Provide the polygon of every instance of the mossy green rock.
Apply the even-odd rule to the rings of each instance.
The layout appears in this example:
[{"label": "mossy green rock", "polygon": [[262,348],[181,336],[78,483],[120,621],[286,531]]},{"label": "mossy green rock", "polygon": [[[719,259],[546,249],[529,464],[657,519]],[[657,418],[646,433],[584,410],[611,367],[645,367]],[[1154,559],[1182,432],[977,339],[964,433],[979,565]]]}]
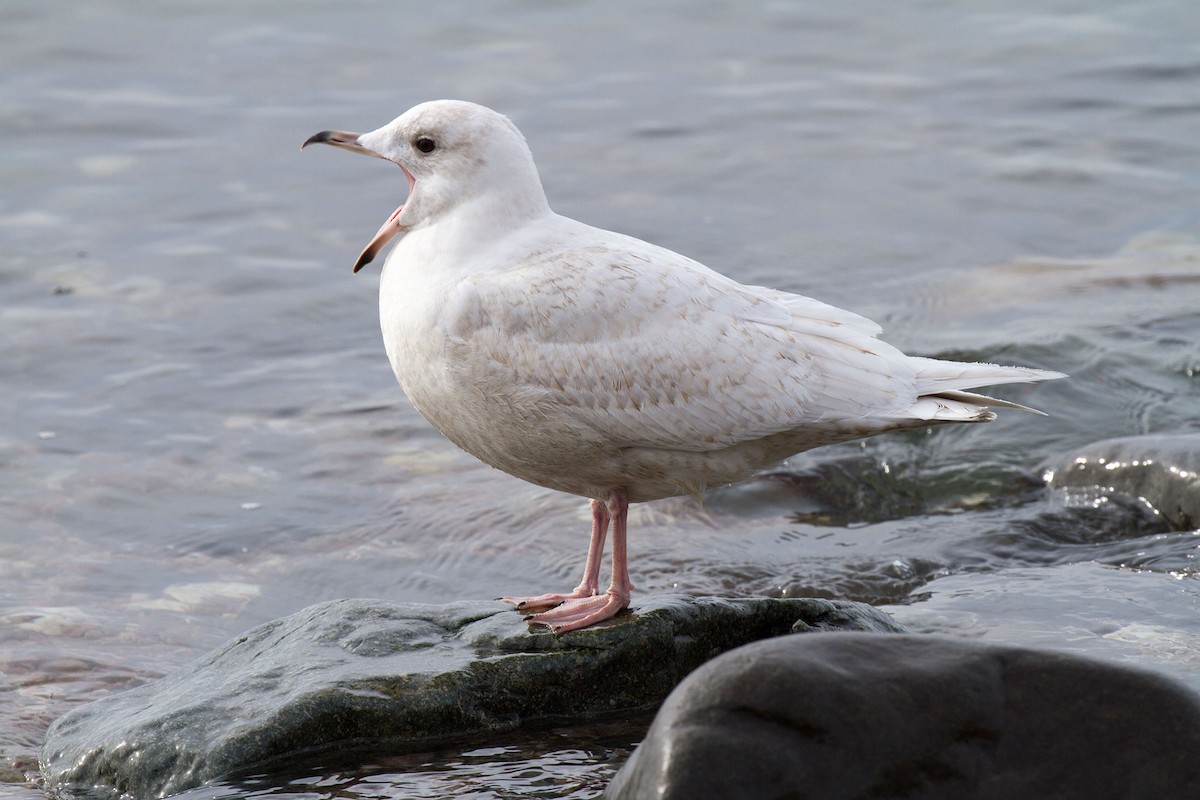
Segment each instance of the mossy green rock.
[{"label": "mossy green rock", "polygon": [[440,606],[346,599],[317,605],[256,628],[156,682],[78,708],[56,721],[47,732],[41,758],[47,789],[56,793],[149,798],[177,793],[227,775],[303,753],[328,755],[373,746],[386,753],[423,750],[464,736],[498,734],[527,724],[601,717],[654,707],[694,668],[730,648],[797,630],[902,631],[885,613],[863,604],[812,599],[697,599],[676,596],[653,598],[607,624],[558,636],[528,625],[507,605],[488,602]]}]

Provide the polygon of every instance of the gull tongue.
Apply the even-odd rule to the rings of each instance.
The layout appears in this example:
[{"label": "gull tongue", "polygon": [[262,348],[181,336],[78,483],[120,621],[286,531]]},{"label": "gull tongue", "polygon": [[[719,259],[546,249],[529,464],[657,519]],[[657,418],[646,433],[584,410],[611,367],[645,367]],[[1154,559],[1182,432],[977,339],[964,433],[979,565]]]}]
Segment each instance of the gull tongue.
[{"label": "gull tongue", "polygon": [[395,236],[406,231],[406,227],[399,225],[397,219],[405,206],[401,205],[395,211],[381,227],[359,256],[353,268],[353,272],[357,273],[361,268],[372,261],[375,257]]}]

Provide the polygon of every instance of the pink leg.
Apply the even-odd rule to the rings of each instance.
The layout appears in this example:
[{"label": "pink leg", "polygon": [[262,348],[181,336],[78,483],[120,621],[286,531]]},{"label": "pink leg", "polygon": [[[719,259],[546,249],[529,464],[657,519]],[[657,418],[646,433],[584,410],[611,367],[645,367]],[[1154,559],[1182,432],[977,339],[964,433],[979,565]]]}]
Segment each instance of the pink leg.
[{"label": "pink leg", "polygon": [[566,601],[595,596],[598,591],[598,579],[604,545],[610,521],[609,513],[605,504],[592,499],[593,523],[586,564],[582,581],[572,592],[564,594],[551,593],[530,597],[504,597],[499,599],[505,602],[513,603],[519,611],[551,608]]},{"label": "pink leg", "polygon": [[[569,599],[553,609],[526,617],[528,621],[547,625],[557,634],[585,627],[610,618],[628,606],[633,586],[629,578],[627,563],[627,522],[628,500],[624,490],[616,489],[610,495],[606,504],[607,516],[612,519],[613,539],[612,580],[606,594]],[[589,567],[592,562],[589,553]]]}]

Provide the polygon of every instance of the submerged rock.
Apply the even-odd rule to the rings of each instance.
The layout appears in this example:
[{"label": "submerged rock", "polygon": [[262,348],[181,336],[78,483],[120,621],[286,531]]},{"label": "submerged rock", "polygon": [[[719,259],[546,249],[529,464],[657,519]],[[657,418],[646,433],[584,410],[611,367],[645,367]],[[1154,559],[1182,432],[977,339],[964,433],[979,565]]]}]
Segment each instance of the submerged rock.
[{"label": "submerged rock", "polygon": [[664,702],[645,739],[605,792],[605,800],[719,800],[771,798],[956,798],[1057,798],[1065,800],[1194,796],[1200,777],[1200,697],[1162,676],[1071,655],[932,636],[839,633],[822,636],[791,636],[751,644],[718,657],[691,674]]},{"label": "submerged rock", "polygon": [[372,743],[386,753],[423,750],[469,735],[507,732],[529,723],[605,716],[654,707],[690,671],[717,654],[751,641],[799,630],[903,631],[884,613],[863,604],[810,599],[694,599],[679,596],[653,598],[606,624],[559,636],[527,626],[509,605],[487,602],[436,606],[347,599],[321,604],[258,627],[156,682],[80,707],[57,720],[48,730],[42,753],[42,768],[49,791],[93,797],[157,797],[180,792],[214,779],[305,752],[326,756]]},{"label": "submerged rock", "polygon": [[1100,441],[1074,451],[1043,465],[1048,484],[1055,488],[1086,493],[1085,500],[1116,494],[1145,502],[1164,518],[1174,530],[1192,530],[1200,526],[1200,434],[1189,434],[1133,436]]}]

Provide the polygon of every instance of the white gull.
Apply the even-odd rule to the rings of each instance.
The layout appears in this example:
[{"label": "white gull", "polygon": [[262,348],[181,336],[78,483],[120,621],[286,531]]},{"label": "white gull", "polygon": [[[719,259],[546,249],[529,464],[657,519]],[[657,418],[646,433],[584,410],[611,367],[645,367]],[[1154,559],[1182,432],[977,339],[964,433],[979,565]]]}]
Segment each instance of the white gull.
[{"label": "white gull", "polygon": [[[404,234],[382,267],[380,313],[385,348],[397,379],[418,412],[457,445],[490,465],[534,484],[590,498],[594,522],[583,579],[571,593],[504,598],[522,610],[550,609],[527,617],[560,633],[608,619],[628,605],[632,586],[627,569],[626,520],[628,503],[703,492],[706,488],[736,482],[803,450],[891,431],[951,422],[985,422],[995,418],[988,405],[1033,410],[966,391],[975,387],[1064,377],[1053,371],[911,357],[876,338],[882,329],[865,318],[804,296],[738,283],[682,255],[631,237],[595,228],[551,212],[526,140],[506,117],[474,103],[445,100],[420,104],[378,130],[364,134],[325,130],[308,139],[393,161],[410,183],[407,201],[392,214],[358,258],[356,272],[396,236]],[[599,593],[600,562],[609,528],[613,542],[611,586]]]}]

